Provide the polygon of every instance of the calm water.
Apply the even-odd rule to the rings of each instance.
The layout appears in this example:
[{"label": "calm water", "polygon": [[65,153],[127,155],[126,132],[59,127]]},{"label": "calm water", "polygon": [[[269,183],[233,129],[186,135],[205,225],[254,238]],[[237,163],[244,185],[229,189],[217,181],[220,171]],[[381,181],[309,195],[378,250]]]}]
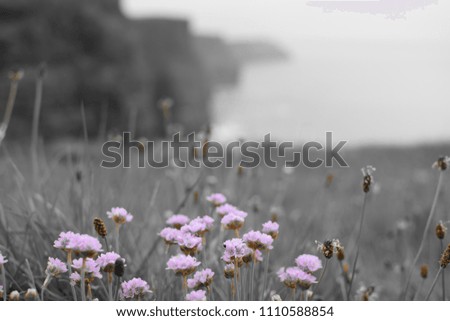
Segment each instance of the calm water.
[{"label": "calm water", "polygon": [[241,137],[259,139],[269,132],[279,139],[294,141],[316,140],[323,141],[326,131],[333,131],[336,139],[350,140],[353,145],[372,143],[407,144],[444,141],[449,138],[450,102],[450,65],[447,59],[450,55],[447,49],[435,43],[428,44],[362,43],[350,48],[344,43],[327,44],[313,42],[305,44],[305,50],[296,54],[294,58],[284,62],[250,65],[244,68],[240,85],[235,88],[219,90],[215,96],[213,107],[214,134],[216,138],[225,140]]}]

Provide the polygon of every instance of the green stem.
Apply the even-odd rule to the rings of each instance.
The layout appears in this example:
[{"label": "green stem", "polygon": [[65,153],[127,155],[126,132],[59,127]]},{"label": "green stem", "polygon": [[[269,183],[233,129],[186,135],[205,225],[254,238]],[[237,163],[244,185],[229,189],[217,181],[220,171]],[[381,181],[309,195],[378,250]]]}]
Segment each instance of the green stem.
[{"label": "green stem", "polygon": [[406,300],[410,283],[411,281],[412,275],[416,265],[423,250],[427,233],[429,230],[435,210],[442,183],[443,171],[440,171],[439,177],[433,201],[423,234],[419,248],[412,264],[411,265],[410,270],[408,274],[405,287],[403,291],[403,299]]}]

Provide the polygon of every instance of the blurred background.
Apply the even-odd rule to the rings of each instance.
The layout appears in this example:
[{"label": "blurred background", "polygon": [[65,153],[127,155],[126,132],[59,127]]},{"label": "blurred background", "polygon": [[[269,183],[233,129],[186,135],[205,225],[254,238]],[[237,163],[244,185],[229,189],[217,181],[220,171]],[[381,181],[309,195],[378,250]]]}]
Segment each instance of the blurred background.
[{"label": "blurred background", "polygon": [[8,132],[9,139],[30,137],[37,74],[41,63],[46,64],[39,134],[46,140],[82,136],[83,129],[80,105],[84,104],[85,116],[89,136],[104,138],[109,134],[131,129],[136,137],[162,137],[165,131],[160,101],[165,98],[171,98],[171,125],[186,132],[203,130],[210,125],[214,139],[227,140],[241,137],[259,139],[269,132],[278,139],[293,141],[324,140],[326,131],[333,131],[336,139],[350,140],[352,146],[371,144],[411,144],[443,141],[448,138],[450,55],[450,3],[436,0],[394,1],[322,1],[270,0],[263,3],[253,0],[228,1],[178,0],[40,0],[0,0],[0,102],[6,102],[9,88],[8,70],[22,67],[26,73],[20,84],[16,105]]}]

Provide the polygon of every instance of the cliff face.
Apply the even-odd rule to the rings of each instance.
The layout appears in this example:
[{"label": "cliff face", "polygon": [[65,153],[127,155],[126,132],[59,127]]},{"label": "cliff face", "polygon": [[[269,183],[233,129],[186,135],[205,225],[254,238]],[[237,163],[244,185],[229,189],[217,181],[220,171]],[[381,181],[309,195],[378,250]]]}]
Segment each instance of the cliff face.
[{"label": "cliff face", "polygon": [[20,0],[0,0],[0,103],[4,106],[9,88],[8,71],[16,67],[24,68],[25,76],[20,84],[16,106],[7,136],[13,138],[27,137],[32,119],[37,67],[42,61],[47,63],[47,75],[45,79],[41,119],[41,134],[48,138],[59,136],[80,136],[82,129],[80,106],[84,102],[88,130],[91,137],[98,133],[99,123],[107,120],[107,131],[135,129],[135,135],[159,135],[163,133],[162,114],[156,107],[156,101],[163,97],[171,97],[175,102],[172,113],[174,122],[179,123],[187,130],[199,129],[208,122],[207,107],[210,89],[202,64],[194,48],[194,40],[186,21],[165,19],[155,19],[132,21],[125,18],[120,11],[118,0],[42,0],[38,1]]}]

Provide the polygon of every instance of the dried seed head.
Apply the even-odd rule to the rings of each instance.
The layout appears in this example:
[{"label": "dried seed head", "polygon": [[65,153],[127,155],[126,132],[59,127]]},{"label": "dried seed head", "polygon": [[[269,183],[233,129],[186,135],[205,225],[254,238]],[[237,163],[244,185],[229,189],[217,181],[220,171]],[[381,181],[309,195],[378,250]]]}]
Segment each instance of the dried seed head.
[{"label": "dried seed head", "polygon": [[450,157],[446,156],[442,156],[438,158],[438,160],[434,163],[433,163],[432,167],[438,169],[442,171],[445,171],[448,167],[450,163]]},{"label": "dried seed head", "polygon": [[336,246],[337,258],[339,261],[343,261],[345,259],[345,255],[344,248],[342,245],[339,244]]},{"label": "dried seed head", "polygon": [[239,177],[242,177],[244,173],[244,169],[240,164],[237,168],[237,173]]},{"label": "dried seed head", "polygon": [[115,262],[114,267],[114,274],[118,277],[122,277],[124,275],[125,269],[125,264],[123,259],[122,258],[118,258]]},{"label": "dried seed head", "polygon": [[24,75],[24,71],[22,69],[19,69],[15,70],[11,70],[9,73],[9,77],[11,81],[18,81],[22,79]]},{"label": "dried seed head", "polygon": [[350,273],[349,272],[349,265],[348,263],[344,263],[343,266],[343,272],[346,274]]},{"label": "dried seed head", "polygon": [[282,300],[279,294],[273,293],[275,294],[271,294],[271,301],[282,301]]},{"label": "dried seed head", "polygon": [[425,264],[421,266],[420,269],[420,274],[423,279],[426,279],[428,275],[428,265]]},{"label": "dried seed head", "polygon": [[269,219],[273,222],[278,222],[278,214],[274,213],[271,215],[271,219]]},{"label": "dried seed head", "polygon": [[99,218],[95,218],[93,222],[95,230],[100,237],[105,238],[107,235],[107,230],[105,224],[103,220]]},{"label": "dried seed head", "polygon": [[441,256],[440,261],[440,266],[445,269],[450,262],[450,245],[449,243],[447,247],[444,251]]},{"label": "dried seed head", "polygon": [[321,243],[317,241],[316,242],[317,246],[318,244],[318,250],[321,251],[325,258],[330,259],[334,256],[333,255],[335,248],[334,243],[335,245],[335,240],[327,240],[323,242],[325,243]]},{"label": "dried seed head", "polygon": [[19,301],[20,297],[20,293],[17,291],[16,290],[12,291],[9,295],[9,300],[12,301]]},{"label": "dried seed head", "polygon": [[193,195],[194,203],[194,204],[198,204],[199,198],[199,193],[198,191],[194,191]]},{"label": "dried seed head", "polygon": [[364,177],[363,178],[363,182],[362,186],[364,193],[368,193],[370,191],[370,187],[373,183],[373,174],[376,170],[373,166],[369,165],[361,169],[362,172]]},{"label": "dried seed head", "polygon": [[25,301],[36,301],[38,298],[38,294],[36,289],[32,288],[31,288],[29,289],[28,289],[24,296]]},{"label": "dried seed head", "polygon": [[436,235],[438,239],[444,239],[447,229],[445,225],[441,222],[436,226]]}]

